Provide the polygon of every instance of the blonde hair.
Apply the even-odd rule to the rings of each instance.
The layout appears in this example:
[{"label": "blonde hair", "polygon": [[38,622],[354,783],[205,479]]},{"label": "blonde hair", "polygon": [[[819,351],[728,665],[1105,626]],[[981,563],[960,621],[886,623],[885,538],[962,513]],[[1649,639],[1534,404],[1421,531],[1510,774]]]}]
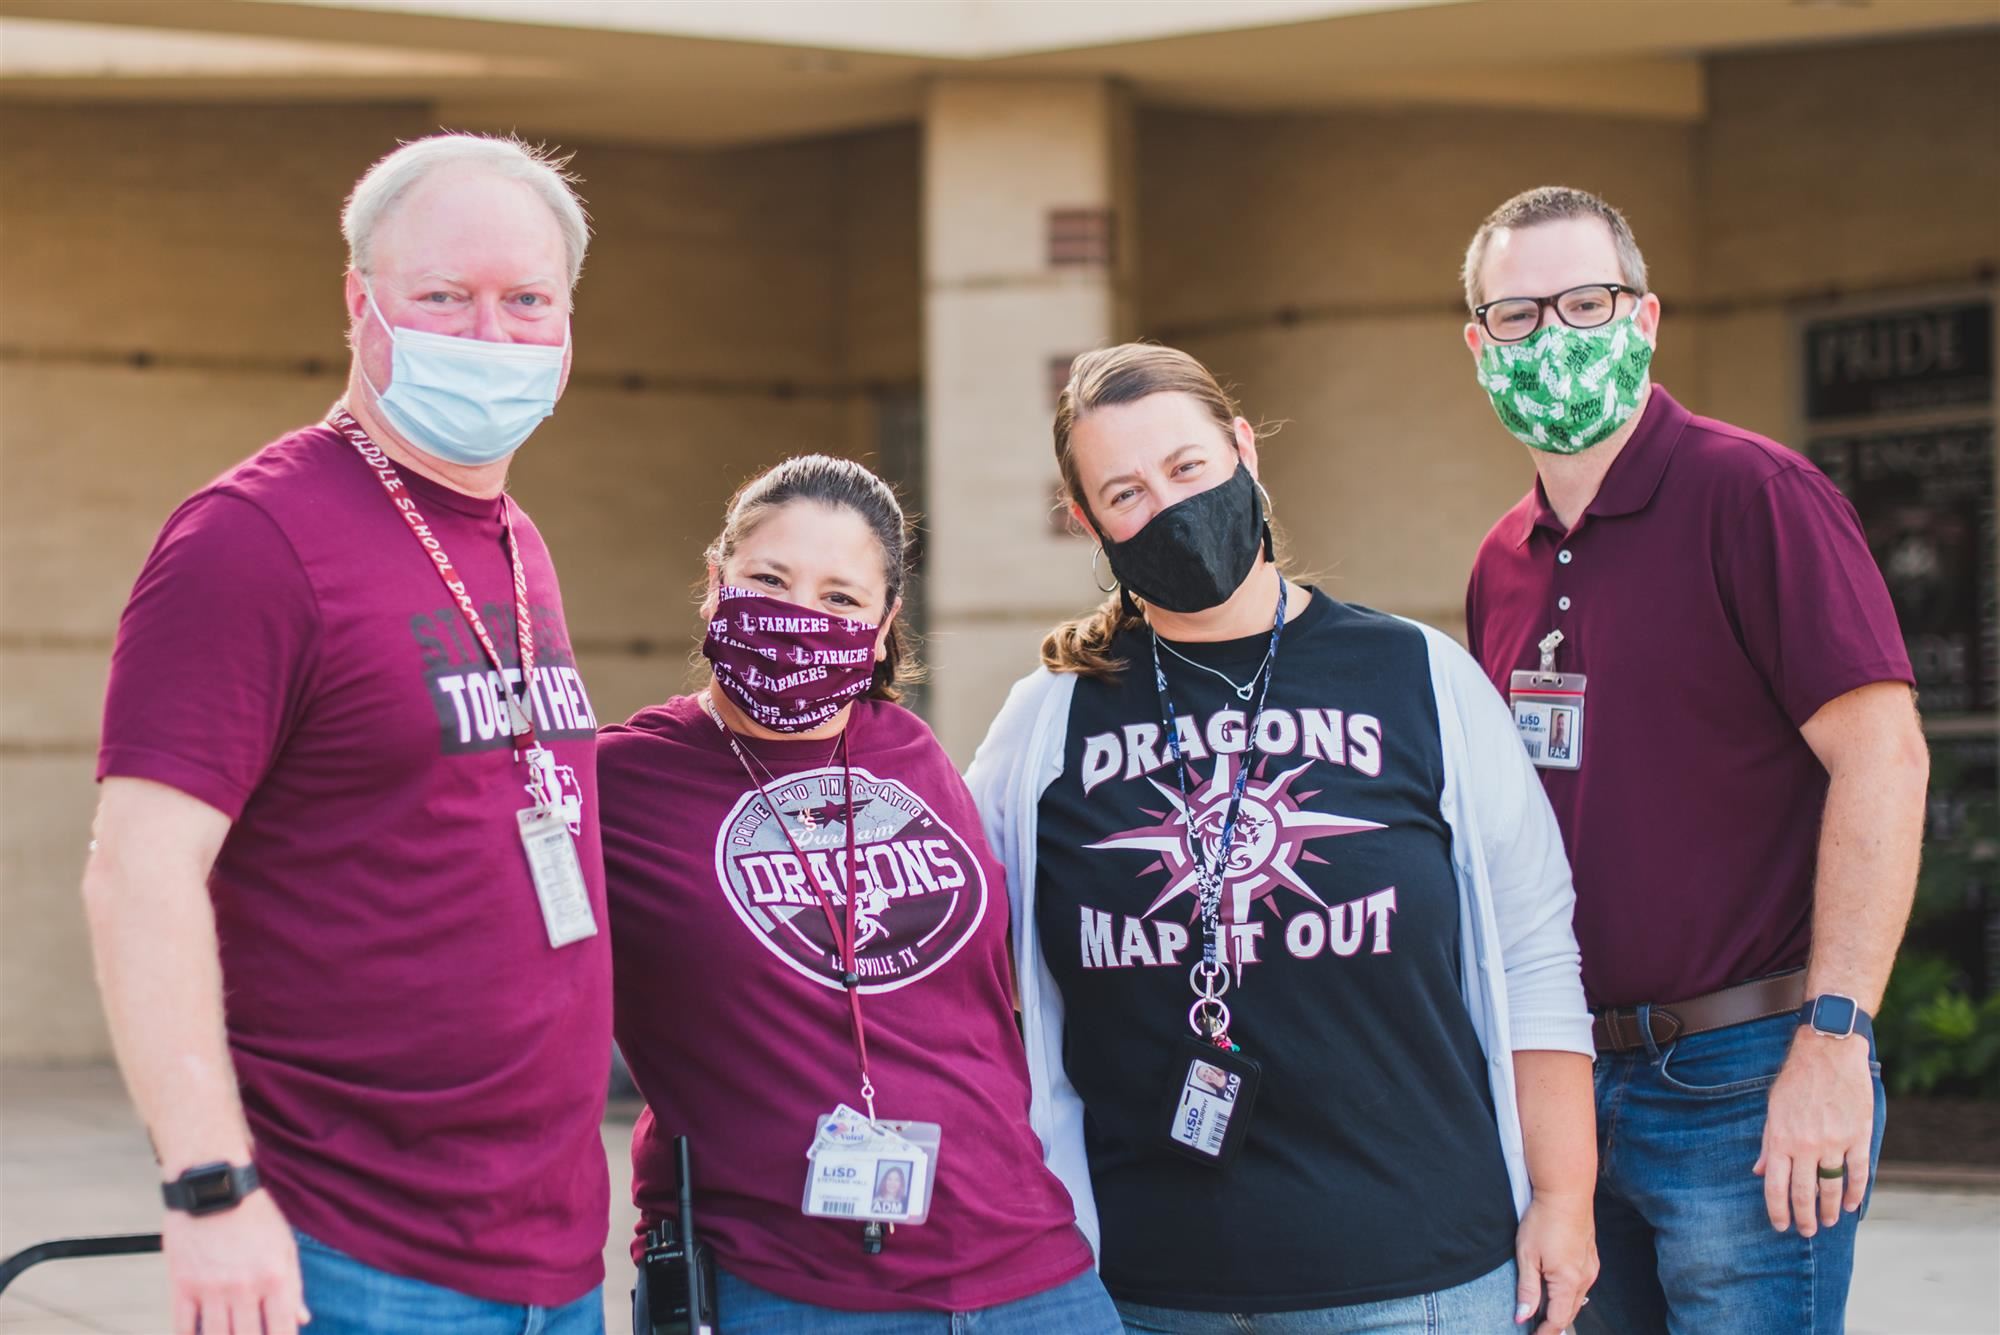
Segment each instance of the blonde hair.
[{"label": "blonde hair", "polygon": [[[1073,360],[1068,381],[1058,397],[1053,426],[1054,450],[1067,497],[1090,514],[1071,442],[1074,427],[1086,415],[1097,408],[1136,401],[1158,393],[1179,392],[1196,399],[1234,444],[1234,425],[1239,407],[1205,366],[1186,352],[1156,344],[1133,342],[1087,352]],[[1110,652],[1118,632],[1142,623],[1132,602],[1120,591],[1086,615],[1060,623],[1049,632],[1041,645],[1041,661],[1052,671],[1097,678],[1116,676],[1128,665]]]},{"label": "blonde hair", "polygon": [[406,142],[374,164],[358,181],[343,208],[340,225],[349,250],[349,266],[360,275],[371,276],[374,233],[398,203],[420,181],[438,170],[471,165],[529,185],[549,208],[563,235],[570,287],[576,287],[589,242],[589,220],[573,187],[580,179],[568,170],[569,156],[529,144],[515,136],[495,136],[450,132]]}]

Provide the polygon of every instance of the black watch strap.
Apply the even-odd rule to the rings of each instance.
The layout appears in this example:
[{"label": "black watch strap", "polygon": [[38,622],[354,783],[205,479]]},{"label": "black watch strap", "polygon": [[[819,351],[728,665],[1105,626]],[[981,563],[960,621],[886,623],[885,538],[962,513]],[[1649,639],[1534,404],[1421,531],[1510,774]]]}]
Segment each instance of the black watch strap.
[{"label": "black watch strap", "polygon": [[176,1179],[162,1184],[162,1195],[167,1208],[197,1216],[218,1213],[232,1209],[262,1185],[255,1164],[233,1165],[219,1161],[189,1168]]}]

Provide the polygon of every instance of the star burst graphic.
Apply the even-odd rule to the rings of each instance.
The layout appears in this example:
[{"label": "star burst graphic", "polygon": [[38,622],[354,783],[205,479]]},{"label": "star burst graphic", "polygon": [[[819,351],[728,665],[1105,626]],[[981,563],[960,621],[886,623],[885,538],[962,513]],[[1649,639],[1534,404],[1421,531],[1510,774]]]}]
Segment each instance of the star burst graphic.
[{"label": "star burst graphic", "polygon": [[[1229,856],[1223,870],[1223,919],[1246,923],[1255,904],[1271,899],[1282,885],[1324,909],[1331,908],[1294,869],[1300,861],[1325,864],[1327,860],[1304,846],[1308,840],[1349,835],[1386,827],[1379,823],[1305,809],[1302,804],[1319,791],[1291,792],[1291,785],[1311,766],[1309,761],[1261,783],[1254,779],[1246,784]],[[1190,857],[1190,830],[1204,865],[1212,864],[1219,846],[1225,816],[1242,758],[1234,752],[1219,758],[1208,780],[1183,799],[1177,787],[1147,779],[1169,804],[1169,810],[1141,809],[1156,822],[1115,834],[1089,847],[1100,849],[1144,849],[1161,855],[1140,873],[1165,872],[1167,881],[1142,916],[1149,917],[1184,893],[1190,897],[1190,922],[1199,914],[1199,869]]]}]

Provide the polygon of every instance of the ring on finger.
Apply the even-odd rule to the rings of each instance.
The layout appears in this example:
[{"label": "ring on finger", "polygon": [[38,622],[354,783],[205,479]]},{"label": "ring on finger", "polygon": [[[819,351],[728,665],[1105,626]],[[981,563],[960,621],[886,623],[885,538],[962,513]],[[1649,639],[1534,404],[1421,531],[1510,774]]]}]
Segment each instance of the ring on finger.
[{"label": "ring on finger", "polygon": [[1839,1164],[1831,1166],[1824,1164],[1819,1164],[1817,1168],[1818,1177],[1824,1181],[1842,1180],[1848,1172],[1844,1161]]}]

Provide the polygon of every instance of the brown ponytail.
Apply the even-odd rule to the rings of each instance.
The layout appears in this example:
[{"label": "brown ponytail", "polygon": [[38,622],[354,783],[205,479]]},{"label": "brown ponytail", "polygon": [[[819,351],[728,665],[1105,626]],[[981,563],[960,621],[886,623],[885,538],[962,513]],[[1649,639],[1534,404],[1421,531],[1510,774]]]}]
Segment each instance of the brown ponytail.
[{"label": "brown ponytail", "polygon": [[1113,639],[1122,630],[1142,624],[1141,619],[1129,613],[1120,595],[1114,593],[1089,614],[1060,623],[1049,632],[1041,646],[1041,660],[1051,671],[1074,673],[1085,677],[1102,678],[1117,676],[1128,664],[1110,653]]}]

